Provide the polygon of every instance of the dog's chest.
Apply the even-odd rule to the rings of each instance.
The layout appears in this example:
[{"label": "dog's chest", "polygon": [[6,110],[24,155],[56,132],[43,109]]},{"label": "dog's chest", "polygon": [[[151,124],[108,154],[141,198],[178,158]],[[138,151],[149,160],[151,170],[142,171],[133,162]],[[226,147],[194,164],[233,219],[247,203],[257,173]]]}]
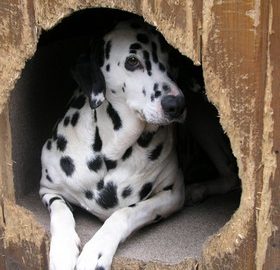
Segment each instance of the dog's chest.
[{"label": "dog's chest", "polygon": [[111,141],[115,139],[111,136],[118,136],[118,129],[114,128],[121,122],[122,125],[126,125],[126,120],[121,117],[114,122],[111,117],[108,117],[108,107],[106,107],[106,113],[101,111],[94,112],[86,105],[77,112],[76,108],[70,108],[58,125],[55,136],[46,143],[42,153],[43,175],[43,184],[48,188],[57,190],[67,200],[82,207],[100,217],[105,218],[117,209],[126,206],[131,206],[149,196],[155,191],[162,180],[160,175],[168,160],[172,154],[172,132],[170,127],[163,127],[158,129],[157,132],[149,132],[145,131],[126,149],[119,159],[115,160],[108,159],[104,153],[104,149],[110,149]]}]

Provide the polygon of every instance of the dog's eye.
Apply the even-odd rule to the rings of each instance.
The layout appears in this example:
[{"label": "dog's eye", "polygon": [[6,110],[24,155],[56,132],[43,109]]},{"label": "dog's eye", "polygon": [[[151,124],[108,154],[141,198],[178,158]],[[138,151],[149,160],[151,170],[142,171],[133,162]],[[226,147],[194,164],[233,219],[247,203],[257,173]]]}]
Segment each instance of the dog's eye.
[{"label": "dog's eye", "polygon": [[125,68],[130,71],[134,71],[134,70],[142,68],[142,64],[141,63],[138,59],[138,58],[134,56],[130,56],[126,58],[125,64]]}]

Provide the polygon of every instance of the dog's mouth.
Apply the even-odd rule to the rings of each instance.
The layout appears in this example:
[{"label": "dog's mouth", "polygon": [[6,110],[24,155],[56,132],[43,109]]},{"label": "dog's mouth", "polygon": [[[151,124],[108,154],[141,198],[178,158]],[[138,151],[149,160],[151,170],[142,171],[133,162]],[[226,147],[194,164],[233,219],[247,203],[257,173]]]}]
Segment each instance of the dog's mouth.
[{"label": "dog's mouth", "polygon": [[183,113],[179,116],[175,118],[167,117],[169,116],[160,117],[153,115],[148,116],[150,117],[146,117],[142,109],[141,111],[136,110],[136,114],[140,120],[149,124],[162,125],[168,125],[175,122],[182,123],[185,121],[186,115],[187,114],[186,109],[185,109]]}]

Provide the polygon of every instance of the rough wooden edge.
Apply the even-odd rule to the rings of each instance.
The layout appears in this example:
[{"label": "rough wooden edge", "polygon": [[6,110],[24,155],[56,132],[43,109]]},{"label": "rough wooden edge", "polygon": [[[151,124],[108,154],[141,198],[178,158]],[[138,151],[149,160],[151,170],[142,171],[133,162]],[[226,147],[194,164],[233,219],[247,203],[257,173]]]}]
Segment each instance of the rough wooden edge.
[{"label": "rough wooden edge", "polygon": [[3,211],[4,227],[5,228],[4,237],[5,259],[7,270],[12,269],[45,269],[48,264],[47,258],[49,247],[49,242],[48,237],[43,227],[37,222],[32,214],[27,210],[21,207],[17,206],[9,200],[4,199],[2,211]]},{"label": "rough wooden edge", "polygon": [[0,89],[0,113],[2,112],[8,100],[10,92],[13,88],[18,78],[19,78],[27,60],[33,56],[36,49],[37,39],[40,30],[35,23],[33,0],[26,0],[13,3],[11,2],[3,3],[3,7],[0,11],[1,22],[0,49],[0,82],[1,80]]},{"label": "rough wooden edge", "polygon": [[7,198],[13,202],[15,202],[14,185],[12,180],[13,178],[13,174],[12,169],[13,163],[12,159],[11,146],[12,142],[11,137],[11,133],[8,114],[8,106],[6,105],[4,110],[0,115],[0,129],[1,133],[0,140],[0,151],[1,155],[0,170],[0,202],[2,201],[3,197]]},{"label": "rough wooden edge", "polygon": [[185,260],[178,264],[164,264],[160,262],[145,262],[138,260],[131,259],[125,258],[117,258],[113,260],[113,265],[112,270],[174,270],[197,270],[200,263],[196,260],[191,258]]}]

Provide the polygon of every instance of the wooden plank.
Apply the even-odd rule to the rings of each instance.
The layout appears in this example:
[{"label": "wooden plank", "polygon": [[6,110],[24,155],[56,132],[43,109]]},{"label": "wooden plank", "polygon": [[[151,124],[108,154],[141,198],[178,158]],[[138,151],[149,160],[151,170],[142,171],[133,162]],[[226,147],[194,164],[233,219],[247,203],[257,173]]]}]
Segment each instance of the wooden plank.
[{"label": "wooden plank", "polygon": [[1,80],[0,89],[0,114],[8,100],[9,94],[13,87],[16,81],[20,75],[21,71],[25,64],[26,60],[34,54],[38,31],[39,31],[35,24],[34,10],[33,5],[33,0],[26,0],[22,1],[18,0],[2,0],[0,3],[0,16],[1,20],[0,33],[0,82]]},{"label": "wooden plank", "polygon": [[205,1],[203,8],[203,44],[202,59],[208,97],[215,104],[219,111],[221,123],[231,142],[233,152],[237,158],[240,178],[242,179],[242,194],[240,206],[228,224],[222,228],[218,234],[213,237],[205,247],[203,261],[203,269],[255,269],[256,229],[256,198],[263,175],[262,164],[262,144],[265,84],[265,78],[266,48],[264,37],[266,29],[263,23],[267,15],[268,9],[266,4],[261,5],[259,0],[233,1],[226,0],[224,1]]},{"label": "wooden plank", "polygon": [[155,0],[157,1],[141,0],[141,8],[139,14],[142,13],[143,17],[151,24],[156,26],[158,30],[162,33],[169,43],[179,50],[183,54],[187,56],[197,64],[201,64],[201,40],[202,10],[202,0],[186,0],[175,1],[169,0]]},{"label": "wooden plank", "polygon": [[[11,137],[11,133],[8,115],[8,106],[6,105],[4,110],[0,115],[0,128],[1,132],[0,141],[0,151],[1,155],[0,162],[0,202],[3,197],[7,198],[12,201],[15,202],[14,186],[13,183],[12,178],[13,180],[12,174],[13,176],[12,168],[12,164],[11,143],[12,145]],[[3,215],[0,215],[0,220],[2,216]]]},{"label": "wooden plank", "polygon": [[45,232],[36,221],[34,217],[26,210],[23,209],[16,205],[12,173],[11,140],[11,134],[8,113],[8,106],[6,105],[5,109],[0,115],[0,128],[1,132],[0,141],[0,151],[1,155],[0,170],[0,252],[0,270],[11,269],[46,269],[47,261],[46,257],[48,253],[48,239]]},{"label": "wooden plank", "polygon": [[279,78],[280,70],[280,56],[279,52],[280,42],[280,3],[276,0],[271,0],[267,2],[268,10],[266,21],[267,30],[266,35],[267,48],[266,52],[266,63],[265,82],[266,80],[265,97],[264,126],[263,145],[263,162],[264,166],[263,173],[262,189],[260,191],[261,195],[258,202],[258,206],[259,210],[257,218],[257,237],[258,241],[257,245],[256,262],[257,270],[276,269],[280,269],[280,206],[279,202],[280,186],[280,160],[279,156],[280,148],[280,109],[279,105],[280,95],[280,82]]},{"label": "wooden plank", "polygon": [[4,199],[3,204],[5,223],[5,230],[3,239],[5,250],[5,262],[7,269],[35,270],[42,269],[47,269],[48,261],[47,256],[49,248],[48,237],[43,227],[37,223],[33,215],[27,210],[15,205],[13,202]]}]

